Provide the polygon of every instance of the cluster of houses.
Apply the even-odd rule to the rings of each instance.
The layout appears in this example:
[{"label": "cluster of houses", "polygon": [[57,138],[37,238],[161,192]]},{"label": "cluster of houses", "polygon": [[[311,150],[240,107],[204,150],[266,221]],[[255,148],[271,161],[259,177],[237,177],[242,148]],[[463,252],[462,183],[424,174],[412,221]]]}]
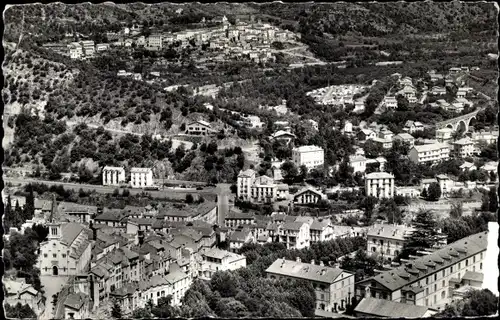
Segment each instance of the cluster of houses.
[{"label": "cluster of houses", "polygon": [[332,86],[316,89],[312,91],[306,93],[307,96],[311,96],[318,103],[325,105],[343,106],[348,105],[355,105],[355,95],[361,95],[369,89],[368,86],[352,84],[350,85],[340,85]]},{"label": "cluster of houses", "polygon": [[[143,26],[135,24],[130,28],[125,26],[120,32],[106,32],[107,43],[94,44],[94,41],[88,40],[68,44],[60,43],[46,43],[45,47],[78,60],[84,60],[94,56],[94,52],[101,53],[114,48],[130,48],[141,47],[151,51],[160,51],[175,43],[183,47],[190,45],[200,46],[207,43],[210,50],[221,51],[225,54],[223,58],[232,58],[245,57],[255,62],[266,62],[275,59],[270,45],[275,42],[283,43],[296,40],[301,36],[287,30],[282,30],[267,23],[263,23],[252,18],[249,23],[241,21],[231,24],[224,15],[208,22],[203,18],[198,29],[190,29],[177,32],[162,32],[151,29],[149,35],[144,35]],[[211,27],[204,26],[208,23],[215,24]]]}]

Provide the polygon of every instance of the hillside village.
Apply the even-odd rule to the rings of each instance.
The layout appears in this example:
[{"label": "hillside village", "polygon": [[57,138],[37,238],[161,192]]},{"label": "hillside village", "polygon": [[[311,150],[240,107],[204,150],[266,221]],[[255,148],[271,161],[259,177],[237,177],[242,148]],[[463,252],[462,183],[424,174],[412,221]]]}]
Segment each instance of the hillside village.
[{"label": "hillside village", "polygon": [[[498,146],[497,98],[491,94],[493,61],[478,54],[477,61],[427,62],[415,55],[401,63],[387,59],[402,53],[388,48],[379,62],[369,54],[375,45],[362,43],[368,63],[359,55],[343,63],[329,61],[312,39],[320,34],[303,31],[303,26],[318,27],[310,24],[310,9],[302,11],[299,30],[254,9],[252,14],[190,15],[184,6],[168,14],[187,24],[153,23],[130,19],[122,23],[102,23],[94,34],[83,34],[77,23],[47,38],[32,31],[7,44],[4,126],[6,134],[2,200],[4,204],[6,313],[8,317],[50,319],[210,317],[415,317],[484,316],[496,313],[498,293],[484,288],[493,279],[485,260],[497,254],[489,243],[497,220]],[[133,8],[89,6],[128,17]],[[38,11],[26,12],[29,22]],[[339,40],[325,33],[326,42]],[[482,300],[481,310],[470,306]]]}]

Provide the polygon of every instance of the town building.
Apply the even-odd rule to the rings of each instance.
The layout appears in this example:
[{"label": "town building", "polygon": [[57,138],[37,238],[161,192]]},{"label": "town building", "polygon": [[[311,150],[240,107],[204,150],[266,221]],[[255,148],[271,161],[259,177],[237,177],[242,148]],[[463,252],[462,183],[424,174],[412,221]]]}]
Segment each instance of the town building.
[{"label": "town building", "polygon": [[414,137],[411,134],[404,132],[394,136],[393,139],[395,141],[400,141],[405,144],[406,144],[411,148],[415,145],[415,141]]},{"label": "town building", "polygon": [[309,170],[313,169],[318,168],[324,165],[324,151],[321,147],[311,145],[298,147],[292,149],[292,162],[298,167],[305,165]]},{"label": "town building", "polygon": [[118,186],[126,181],[126,177],[125,170],[123,167],[113,167],[107,166],[103,168],[102,173],[103,185],[106,186]]},{"label": "town building", "polygon": [[216,133],[216,129],[215,131],[208,122],[201,120],[197,120],[199,121],[190,122],[186,127],[186,133],[190,135],[201,135],[203,136],[212,135]]},{"label": "town building", "polygon": [[446,88],[437,86],[433,86],[430,92],[430,93],[434,95],[446,95],[447,91]]},{"label": "town building", "polygon": [[286,221],[281,227],[278,232],[279,238],[279,242],[284,243],[288,250],[295,249],[299,250],[305,248],[309,247],[310,243],[310,226],[307,222],[293,221]]},{"label": "town building", "polygon": [[151,168],[132,168],[131,171],[131,187],[134,188],[144,188],[153,186],[153,172]]},{"label": "town building", "polygon": [[82,292],[76,293],[70,293],[66,298],[64,302],[64,319],[85,319],[89,318],[90,314],[90,297]]},{"label": "town building", "polygon": [[382,103],[385,108],[388,109],[393,110],[397,109],[398,105],[396,97],[392,96],[385,96]]},{"label": "town building", "polygon": [[453,243],[418,257],[414,257],[409,260],[404,261],[402,265],[396,268],[384,271],[373,277],[356,283],[356,296],[358,300],[368,296],[374,298],[420,306],[435,307],[442,307],[451,301],[455,291],[466,286],[469,278],[463,279],[467,273],[474,275],[483,273],[483,263],[488,244],[487,238],[488,232],[482,232],[459,240]]},{"label": "town building", "polygon": [[463,158],[472,156],[474,154],[475,146],[474,141],[469,138],[470,137],[466,137],[461,139],[460,139],[452,143],[452,147],[451,154],[456,157]]},{"label": "town building", "polygon": [[252,234],[251,230],[247,227],[243,227],[242,229],[241,227],[234,231],[230,234],[228,238],[229,244],[229,248],[231,252],[235,253],[239,252],[239,251],[245,243],[251,243],[255,242],[255,238]]},{"label": "town building", "polygon": [[270,139],[274,141],[275,140],[279,141],[283,141],[287,144],[288,144],[294,141],[296,137],[295,135],[289,132],[281,130],[278,131],[271,135]]},{"label": "town building", "polygon": [[249,169],[247,170],[243,170],[238,174],[237,181],[237,197],[240,199],[244,200],[249,201],[251,197],[251,187],[254,181],[255,181],[256,173],[253,169]]},{"label": "town building", "polygon": [[361,141],[364,141],[373,139],[376,137],[376,133],[373,131],[369,129],[363,129],[357,134],[357,138]]},{"label": "town building", "polygon": [[49,231],[46,241],[40,243],[40,256],[38,264],[41,275],[64,276],[76,275],[82,273],[90,262],[91,254],[91,244],[88,238],[88,234],[84,227],[79,224],[73,223],[60,223],[56,222],[47,224]]},{"label": "town building", "polygon": [[392,139],[386,139],[378,137],[376,137],[372,139],[373,143],[381,148],[386,150],[391,149],[393,144]]},{"label": "town building", "polygon": [[380,199],[383,198],[394,198],[394,179],[395,179],[393,175],[386,172],[373,172],[366,175],[365,178],[365,188],[366,196],[373,196]]},{"label": "town building", "polygon": [[395,194],[399,196],[407,197],[412,198],[418,198],[421,194],[420,190],[418,188],[414,187],[408,187],[403,186],[399,187],[395,187]]},{"label": "town building", "polygon": [[11,279],[4,277],[3,282],[5,291],[4,302],[14,307],[17,303],[21,303],[23,305],[28,305],[38,316],[44,309],[44,304],[42,300],[42,293],[38,291],[34,288],[32,284],[28,284],[24,278],[19,278]]},{"label": "town building", "polygon": [[449,159],[450,150],[449,145],[442,143],[435,143],[433,144],[419,145],[415,145],[409,152],[409,159],[415,163],[435,163]]},{"label": "town building", "polygon": [[477,168],[474,164],[474,163],[469,162],[465,161],[464,162],[459,168],[463,171],[470,171],[477,170]]},{"label": "town building", "polygon": [[415,229],[404,225],[377,224],[369,228],[367,235],[367,253],[371,254],[376,253],[380,255],[385,259],[390,261],[397,257],[402,251],[409,237]]},{"label": "town building", "polygon": [[326,200],[326,195],[319,191],[311,187],[306,187],[296,193],[293,197],[293,202],[296,204],[312,204],[316,203],[321,200]]},{"label": "town building", "polygon": [[437,129],[436,132],[436,138],[437,142],[442,143],[447,143],[452,140],[453,130],[453,129],[446,127],[447,128]]},{"label": "town building", "polygon": [[484,142],[482,143],[490,144],[494,143],[496,144],[498,139],[499,133],[499,131],[486,131],[482,130],[479,132],[473,132],[471,136],[472,140],[477,143]]},{"label": "town building", "polygon": [[246,257],[242,255],[223,250],[216,248],[212,248],[207,250],[201,254],[203,260],[199,271],[199,275],[200,279],[205,280],[210,280],[214,273],[218,271],[233,271],[242,268],[246,268]]},{"label": "town building", "polygon": [[327,241],[332,239],[333,238],[333,234],[332,227],[329,220],[324,220],[320,221],[316,219],[311,223],[310,228],[310,241],[311,243]]},{"label": "town building", "polygon": [[412,134],[416,132],[419,132],[424,130],[424,127],[422,123],[417,121],[408,120],[405,124],[403,131],[408,132],[406,133]]},{"label": "town building", "polygon": [[147,39],[147,46],[153,48],[162,48],[162,43],[163,43],[162,39],[162,35],[157,34],[156,34],[149,35]]},{"label": "town building", "polygon": [[157,218],[165,221],[174,222],[191,222],[196,220],[200,220],[213,225],[217,224],[218,218],[218,209],[216,203],[210,202],[205,202],[195,207],[184,206],[180,208],[176,207],[160,208]]},{"label": "town building", "polygon": [[365,156],[363,155],[353,155],[349,156],[349,161],[350,165],[353,169],[353,173],[360,172],[360,173],[364,173],[366,170],[366,166],[367,160]]},{"label": "town building", "polygon": [[298,279],[307,281],[311,283],[316,293],[316,309],[336,312],[340,309],[344,309],[351,301],[351,297],[354,297],[354,273],[337,268],[325,266],[321,262],[319,266],[313,263],[305,263],[300,261],[300,257],[295,261],[280,259],[276,260],[266,271],[267,277],[271,279]]},{"label": "town building", "polygon": [[240,212],[230,211],[228,215],[225,217],[224,222],[225,226],[229,228],[236,228],[240,226],[247,226],[255,224],[255,215],[252,213]]}]

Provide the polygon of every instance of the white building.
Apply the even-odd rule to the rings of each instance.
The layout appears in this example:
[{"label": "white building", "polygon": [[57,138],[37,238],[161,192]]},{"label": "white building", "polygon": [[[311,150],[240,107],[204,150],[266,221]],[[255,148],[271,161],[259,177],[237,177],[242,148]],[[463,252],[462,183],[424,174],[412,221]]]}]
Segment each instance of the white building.
[{"label": "white building", "polygon": [[49,229],[49,233],[46,240],[40,244],[40,253],[38,261],[38,266],[42,275],[63,276],[76,275],[85,272],[85,267],[90,263],[91,255],[91,244],[88,239],[88,235],[83,226],[75,223],[52,223],[47,225]]},{"label": "white building", "polygon": [[361,155],[356,155],[352,156],[352,154],[349,158],[350,165],[353,169],[353,173],[359,172],[364,173],[366,170],[366,162],[367,160],[365,156]]},{"label": "white building", "polygon": [[397,109],[398,106],[396,97],[392,96],[385,96],[383,102],[383,106],[385,106],[387,110],[388,109],[394,110]]},{"label": "white building", "polygon": [[305,146],[297,147],[292,149],[292,162],[298,167],[305,165],[309,170],[320,167],[324,165],[324,151],[321,147],[309,145],[310,146]]},{"label": "white building", "polygon": [[452,154],[456,157],[465,158],[473,155],[475,147],[474,143],[469,137],[465,137],[452,143],[453,148],[452,150]]},{"label": "white building", "polygon": [[405,124],[403,131],[407,132],[407,133],[411,134],[415,132],[423,131],[424,129],[424,127],[422,123],[421,122],[408,120]]},{"label": "white building", "polygon": [[251,187],[254,181],[255,181],[256,173],[253,169],[249,169],[248,170],[240,171],[237,178],[237,198],[249,201],[251,196]]},{"label": "white building", "polygon": [[294,198],[294,203],[299,204],[311,204],[316,203],[321,200],[326,200],[326,195],[321,192],[310,187],[306,187],[295,194],[293,198]]},{"label": "white building", "polygon": [[153,173],[151,168],[132,168],[131,171],[131,187],[134,188],[142,188],[149,187],[153,186]]},{"label": "white building", "polygon": [[310,246],[310,225],[305,222],[301,222],[296,221],[292,222],[285,222],[279,230],[279,242],[284,243],[288,250],[295,249],[299,250]]},{"label": "white building", "polygon": [[121,183],[126,181],[125,169],[122,167],[113,167],[107,166],[103,168],[102,173],[103,185],[106,186],[117,186]]},{"label": "white building", "polygon": [[212,248],[207,250],[201,254],[203,260],[199,272],[199,278],[206,280],[210,280],[213,274],[218,271],[231,271],[246,267],[246,258],[245,256],[216,248]]},{"label": "white building", "polygon": [[374,172],[365,176],[365,186],[366,196],[373,196],[380,199],[383,198],[390,198],[394,197],[394,179],[395,179],[393,175],[386,172]]},{"label": "white building", "polygon": [[497,143],[498,138],[499,134],[499,131],[482,131],[478,132],[473,132],[472,135],[472,140],[474,140],[474,142],[483,142],[487,144]]},{"label": "white building", "polygon": [[208,122],[202,120],[198,120],[198,121],[191,122],[187,125],[186,130],[187,134],[192,135],[200,135],[204,136],[209,135],[216,133],[216,129],[215,131]]},{"label": "white building", "polygon": [[409,159],[415,163],[434,163],[445,160],[449,159],[450,149],[447,144],[439,143],[435,143],[433,144],[419,145],[415,145],[409,152]]},{"label": "white building", "polygon": [[147,39],[147,43],[148,47],[157,48],[162,48],[162,36],[160,35],[150,35]]}]

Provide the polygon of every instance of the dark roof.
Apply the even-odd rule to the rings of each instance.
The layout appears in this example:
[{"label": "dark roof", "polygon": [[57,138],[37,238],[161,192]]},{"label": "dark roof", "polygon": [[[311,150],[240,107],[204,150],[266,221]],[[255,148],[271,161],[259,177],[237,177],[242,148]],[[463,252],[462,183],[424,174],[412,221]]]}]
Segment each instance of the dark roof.
[{"label": "dark roof", "polygon": [[255,219],[255,215],[252,213],[238,212],[234,211],[230,211],[228,215],[224,218],[227,219]]},{"label": "dark roof", "polygon": [[64,303],[64,305],[71,308],[75,310],[80,310],[81,308],[84,304],[87,299],[86,295],[82,293],[77,293],[75,294],[69,294],[66,299]]},{"label": "dark roof", "polygon": [[75,223],[66,223],[62,225],[61,229],[62,233],[62,242],[70,246],[73,242],[79,235],[83,230],[84,232],[84,228],[82,225]]},{"label": "dark roof", "polygon": [[466,272],[462,278],[464,280],[469,280],[482,282],[484,278],[484,274],[476,272],[470,271],[466,271]]},{"label": "dark roof", "polygon": [[360,302],[355,309],[355,313],[362,313],[367,315],[371,315],[380,317],[411,318],[419,318],[424,316],[429,309],[428,307],[414,305],[405,303],[401,303],[388,300],[372,298],[363,298]]},{"label": "dark roof", "polygon": [[246,229],[242,229],[244,230],[238,230],[233,232],[229,237],[230,241],[233,242],[246,242],[248,237],[250,234],[250,230]]},{"label": "dark roof", "polygon": [[104,212],[95,218],[94,220],[99,221],[113,221],[117,222],[121,221],[124,217],[125,216],[121,213],[116,211],[106,211],[108,212]]},{"label": "dark roof", "polygon": [[283,229],[288,230],[290,230],[299,231],[301,227],[306,223],[303,222],[287,222],[283,224]]},{"label": "dark roof", "polygon": [[195,207],[193,206],[186,206],[182,208],[177,208],[173,207],[169,208],[162,207],[159,211],[158,217],[172,216],[175,217],[188,217],[197,216],[201,214],[204,214],[212,210],[216,207],[216,203],[205,202]]},{"label": "dark roof", "polygon": [[[466,237],[448,245],[427,255],[419,257],[397,268],[383,272],[373,277],[359,282],[359,286],[371,283],[371,281],[375,281],[393,292],[419,280],[424,278],[430,274],[447,267],[460,261],[484,251],[487,249],[487,231]],[[436,263],[436,268],[427,267],[424,263],[430,260]],[[402,277],[403,273],[409,274],[409,277]]]}]

